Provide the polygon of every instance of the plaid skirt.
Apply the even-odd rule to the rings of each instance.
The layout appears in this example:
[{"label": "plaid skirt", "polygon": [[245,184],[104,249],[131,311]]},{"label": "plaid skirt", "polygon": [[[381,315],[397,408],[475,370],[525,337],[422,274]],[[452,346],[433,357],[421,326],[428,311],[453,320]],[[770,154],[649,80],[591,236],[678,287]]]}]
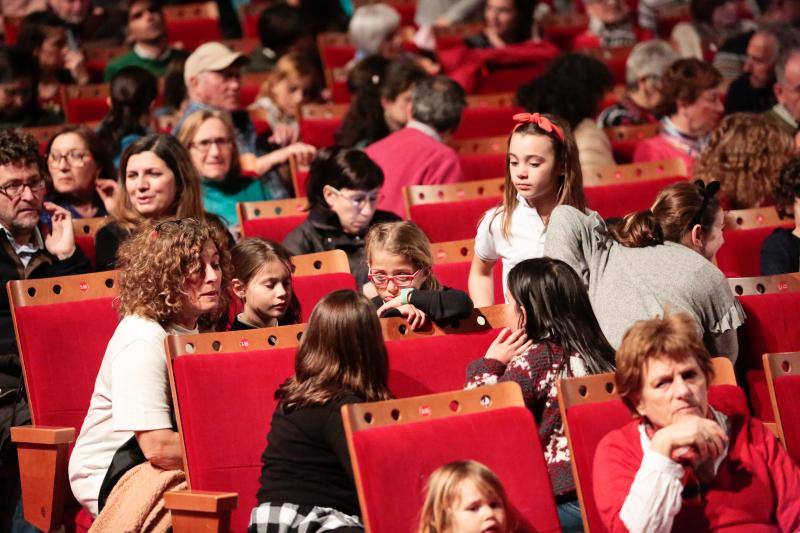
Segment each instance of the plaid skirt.
[{"label": "plaid skirt", "polygon": [[284,503],[279,505],[266,502],[252,509],[248,533],[320,533],[336,531],[352,533],[363,532],[364,527],[359,517],[349,515],[331,508]]}]

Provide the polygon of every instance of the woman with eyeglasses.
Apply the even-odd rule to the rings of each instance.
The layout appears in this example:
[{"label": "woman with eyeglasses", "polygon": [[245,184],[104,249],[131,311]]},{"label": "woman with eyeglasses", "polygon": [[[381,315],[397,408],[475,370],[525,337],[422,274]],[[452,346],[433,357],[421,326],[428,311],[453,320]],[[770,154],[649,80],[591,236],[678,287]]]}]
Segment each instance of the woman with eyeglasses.
[{"label": "woman with eyeglasses", "polygon": [[382,169],[363,151],[340,147],[333,147],[320,151],[310,168],[308,182],[308,194],[309,210],[307,220],[288,234],[283,243],[290,253],[297,255],[340,249],[348,255],[350,269],[360,289],[367,281],[368,271],[365,259],[364,236],[373,224],[400,220],[395,214],[376,209],[384,179]]},{"label": "woman with eyeglasses", "polygon": [[240,202],[259,201],[272,199],[257,176],[243,176],[236,144],[234,128],[227,113],[215,110],[202,110],[191,114],[183,123],[177,135],[179,141],[189,153],[192,163],[200,178],[202,201],[206,211],[219,216],[228,227],[235,226],[237,222],[236,203]]},{"label": "woman with eyeglasses", "polygon": [[185,218],[189,217],[202,221],[207,221],[221,234],[229,238],[227,231],[218,217],[203,210],[198,175],[187,152],[175,138],[169,135],[151,134],[136,140],[124,151],[121,158],[118,185],[120,189],[110,213],[113,220],[98,231],[96,238],[97,270],[107,270],[115,268],[117,251],[121,243],[144,224],[172,217]]},{"label": "woman with eyeglasses", "polygon": [[650,209],[629,214],[609,230],[603,220],[596,213],[586,214],[568,206],[560,206],[553,210],[548,227],[544,255],[567,263],[580,275],[587,286],[593,308],[602,330],[611,345],[618,348],[626,331],[637,321],[661,315],[666,307],[672,312],[685,312],[695,321],[711,353],[715,355],[725,355],[735,362],[738,352],[736,330],[745,320],[744,312],[732,292],[725,276],[711,261],[723,243],[724,210],[715,196],[719,189],[719,181],[706,185],[699,180],[694,183],[683,181],[667,186],[661,191]]},{"label": "woman with eyeglasses", "polygon": [[52,193],[49,199],[54,203],[68,210],[74,219],[106,216],[114,201],[114,194],[117,188],[114,180],[115,170],[105,144],[97,134],[84,125],[71,125],[63,128],[51,138],[46,149],[48,167],[52,182]]},{"label": "woman with eyeglasses", "polygon": [[443,286],[436,278],[432,270],[434,261],[428,238],[417,225],[409,221],[380,223],[372,227],[366,237],[366,254],[370,281],[377,295],[372,300],[380,317],[402,316],[406,318],[412,329],[419,329],[430,319],[437,323],[466,318],[473,309],[473,303],[465,292]]}]

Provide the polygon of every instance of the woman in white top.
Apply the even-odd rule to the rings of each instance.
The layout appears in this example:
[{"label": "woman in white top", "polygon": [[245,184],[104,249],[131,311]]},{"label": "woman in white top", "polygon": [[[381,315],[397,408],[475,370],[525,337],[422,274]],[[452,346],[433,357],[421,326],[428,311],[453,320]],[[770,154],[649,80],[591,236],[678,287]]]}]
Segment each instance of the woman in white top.
[{"label": "woman in white top", "polygon": [[581,170],[578,160],[578,152],[573,135],[565,121],[553,115],[520,113],[513,117],[518,122],[509,138],[506,162],[506,175],[503,201],[500,205],[487,211],[480,222],[475,240],[475,252],[469,276],[469,292],[476,308],[494,304],[493,266],[499,258],[503,262],[503,288],[505,293],[507,274],[516,264],[526,259],[544,256],[545,229],[551,212],[557,205],[570,205],[581,211],[586,209]]},{"label": "woman in white top", "polygon": [[117,262],[121,270],[119,303],[122,319],[109,343],[97,377],[88,412],[70,459],[69,475],[72,491],[80,503],[96,517],[114,485],[127,470],[145,461],[165,470],[182,469],[182,452],[178,434],[174,427],[164,339],[169,334],[197,333],[199,326],[206,326],[219,317],[227,300],[222,297],[230,279],[230,260],[226,245],[227,238],[204,223],[187,218],[169,220],[145,228],[122,244]]}]

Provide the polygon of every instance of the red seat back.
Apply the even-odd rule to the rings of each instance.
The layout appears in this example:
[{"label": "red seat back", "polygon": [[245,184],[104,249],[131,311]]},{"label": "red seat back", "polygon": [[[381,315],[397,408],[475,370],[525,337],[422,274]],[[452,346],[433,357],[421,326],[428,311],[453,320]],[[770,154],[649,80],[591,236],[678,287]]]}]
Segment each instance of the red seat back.
[{"label": "red seat back", "polygon": [[102,120],[108,113],[110,109],[105,97],[86,97],[84,98],[71,98],[66,101],[65,113],[70,123],[75,123],[94,122]]},{"label": "red seat back", "polygon": [[294,373],[295,347],[247,352],[190,354],[175,357],[171,363],[174,382],[174,400],[184,443],[187,469],[191,490],[230,491],[239,494],[238,506],[231,513],[231,531],[245,531],[249,522],[250,512],[255,506],[261,468],[261,456],[266,446],[266,438],[276,404],[274,394],[280,384]]},{"label": "red seat back", "polygon": [[95,240],[94,236],[75,235],[75,243],[81,250],[93,266],[94,268],[96,265],[96,249]]},{"label": "red seat back", "polygon": [[650,208],[659,192],[666,186],[679,181],[687,179],[679,176],[672,176],[663,178],[588,187],[584,188],[589,208],[598,212],[603,218],[620,217],[633,212]]},{"label": "red seat back", "polygon": [[[32,417],[35,425],[73,427],[79,432],[88,409],[96,378],[108,343],[120,319],[112,303],[117,294],[115,271],[66,277],[10,282],[8,291],[13,303],[13,313],[19,349],[21,354]],[[90,335],[84,334],[88,329],[92,330]]]},{"label": "red seat back", "polygon": [[482,215],[489,209],[498,205],[501,200],[499,197],[485,197],[475,199],[452,202],[445,202],[410,206],[410,219],[416,223],[425,233],[429,238],[431,242],[439,242],[474,238]]},{"label": "red seat back", "polygon": [[461,165],[465,181],[473,181],[503,177],[505,174],[505,153],[484,153],[482,154],[459,154],[459,158]]},{"label": "red seat back", "polygon": [[294,276],[293,281],[293,289],[301,305],[301,318],[303,322],[307,321],[315,305],[325,296],[331,292],[341,289],[357,290],[355,279],[350,273],[332,273],[328,274],[301,276]]},{"label": "red seat back", "polygon": [[[490,71],[489,74],[479,79],[476,92],[478,94],[487,94],[505,92],[515,92],[519,86],[532,80],[542,75],[546,70],[550,59],[532,64],[525,65],[489,67]],[[506,133],[511,132],[508,129]]]},{"label": "red seat back", "polygon": [[[454,134],[453,139],[467,139],[509,135],[515,124],[512,118],[514,114],[523,111],[521,108],[509,106],[510,107],[469,107],[465,108],[458,128]],[[496,177],[504,173],[500,173],[491,177]]]},{"label": "red seat back", "polygon": [[222,35],[218,19],[210,18],[198,18],[192,19],[170,20],[166,20],[166,28],[168,39],[170,43],[182,43],[184,48],[190,51],[195,49],[206,42],[222,40]]},{"label": "red seat back", "polygon": [[301,137],[302,141],[320,148],[331,146],[335,144],[335,135],[342,123],[342,118],[302,118],[300,125]]},{"label": "red seat back", "polygon": [[307,218],[306,214],[271,218],[259,218],[246,220],[242,221],[242,233],[244,237],[259,237],[272,240],[280,243],[294,229],[302,224]]},{"label": "red seat back", "polygon": [[778,293],[742,296],[738,297],[744,309],[747,319],[739,329],[739,356],[737,362],[737,368],[744,370],[749,387],[749,396],[754,416],[766,421],[774,420],[762,364],[763,353],[774,353],[800,350],[800,292]]},{"label": "red seat back", "polygon": [[725,243],[717,253],[716,259],[718,267],[730,277],[751,277],[760,275],[760,251],[764,240],[776,229],[772,226],[758,228],[726,230],[724,233]]},{"label": "red seat back", "polygon": [[776,377],[773,382],[776,403],[780,413],[781,423],[784,439],[784,444],[789,454],[796,463],[800,464],[800,411],[797,407],[800,403],[800,375],[787,375]]},{"label": "red seat back", "polygon": [[[435,276],[444,286],[468,292],[468,280],[471,262],[465,261],[463,262],[458,262],[433,265],[433,272]],[[504,298],[502,286],[502,265],[501,261],[497,261],[495,265],[493,273],[494,281],[494,293],[495,297],[494,302],[496,304],[504,303]]]},{"label": "red seat back", "polygon": [[374,533],[415,531],[424,497],[427,478],[437,468],[448,462],[469,459],[479,461],[491,469],[502,481],[512,506],[530,531],[560,531],[549,478],[534,419],[530,411],[524,407],[518,406],[373,428],[352,432],[351,455],[355,457],[360,475],[360,494],[363,512],[369,516],[369,530]]}]

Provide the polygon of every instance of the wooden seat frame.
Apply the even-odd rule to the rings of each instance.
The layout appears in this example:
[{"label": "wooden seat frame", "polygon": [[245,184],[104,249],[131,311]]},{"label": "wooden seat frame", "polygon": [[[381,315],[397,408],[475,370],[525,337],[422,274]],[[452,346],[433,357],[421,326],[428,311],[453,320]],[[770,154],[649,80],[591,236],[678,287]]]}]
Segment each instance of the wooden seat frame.
[{"label": "wooden seat frame", "polygon": [[589,187],[654,180],[661,179],[672,176],[687,176],[686,166],[684,161],[680,159],[670,159],[668,160],[646,162],[590,168],[583,172],[584,186]]},{"label": "wooden seat frame", "polygon": [[791,219],[782,218],[774,207],[761,207],[755,208],[736,210],[730,210],[725,213],[725,225],[724,230],[729,230],[750,229],[775,226],[779,226],[794,223]]},{"label": "wooden seat frame", "polygon": [[774,431],[781,443],[785,444],[785,439],[783,427],[775,393],[774,384],[773,380],[781,376],[796,375],[800,375],[800,352],[784,352],[782,353],[767,353],[762,356],[763,365],[766,376],[767,384],[775,420]]},{"label": "wooden seat frame", "polygon": [[768,276],[734,278],[729,278],[728,282],[731,289],[737,296],[745,296],[763,294],[770,294],[800,291],[800,273],[791,273]]}]

